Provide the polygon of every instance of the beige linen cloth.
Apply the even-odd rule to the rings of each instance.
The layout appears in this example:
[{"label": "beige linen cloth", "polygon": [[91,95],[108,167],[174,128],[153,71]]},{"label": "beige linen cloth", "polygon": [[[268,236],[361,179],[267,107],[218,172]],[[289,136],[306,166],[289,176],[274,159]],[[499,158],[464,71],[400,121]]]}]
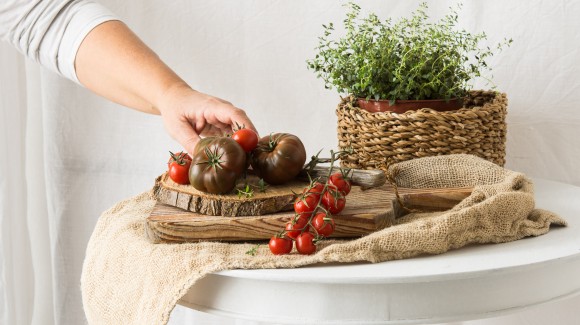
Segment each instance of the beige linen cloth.
[{"label": "beige linen cloth", "polygon": [[144,222],[156,202],[148,192],[119,203],[104,213],[100,218],[88,244],[81,281],[82,294],[85,312],[90,324],[166,324],[177,302],[195,282],[207,274],[225,269],[286,268],[297,267],[315,263],[364,261],[375,263],[427,254],[439,254],[474,243],[499,243],[517,240],[527,236],[538,236],[548,232],[551,224],[566,226],[566,221],[551,212],[534,209],[533,185],[525,175],[505,169],[477,157],[468,155],[448,155],[411,160],[392,166],[391,170],[400,187],[430,188],[475,186],[474,193],[452,209],[443,213],[411,214],[399,220],[396,225],[358,239],[343,241],[324,241],[314,255],[304,256],[295,253],[284,256],[273,256],[266,245],[260,245],[255,256],[246,254],[256,243],[238,244],[208,242],[185,244],[150,244],[144,236]]}]

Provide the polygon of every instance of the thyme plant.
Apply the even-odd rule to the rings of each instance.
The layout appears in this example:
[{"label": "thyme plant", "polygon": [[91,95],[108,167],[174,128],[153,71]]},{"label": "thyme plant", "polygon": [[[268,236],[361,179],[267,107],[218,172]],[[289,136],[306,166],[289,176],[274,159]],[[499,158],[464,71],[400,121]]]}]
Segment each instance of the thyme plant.
[{"label": "thyme plant", "polygon": [[336,88],[339,93],[353,94],[357,97],[371,99],[406,100],[410,99],[415,100],[463,98],[471,88],[473,79],[480,77],[490,81],[483,73],[491,71],[486,62],[494,53],[511,44],[512,40],[505,40],[493,47],[479,45],[488,38],[484,32],[475,34],[457,28],[460,4],[438,21],[431,22],[427,13],[428,7],[426,3],[422,3],[412,14],[410,18],[403,18],[395,22],[391,19],[381,21],[377,15],[373,13],[361,18],[359,6],[353,2],[346,4],[348,10],[344,24],[346,35],[337,39],[332,39],[335,29],[333,23],[323,26],[324,32],[319,41],[314,59],[307,61],[308,67],[324,80],[326,89]]}]

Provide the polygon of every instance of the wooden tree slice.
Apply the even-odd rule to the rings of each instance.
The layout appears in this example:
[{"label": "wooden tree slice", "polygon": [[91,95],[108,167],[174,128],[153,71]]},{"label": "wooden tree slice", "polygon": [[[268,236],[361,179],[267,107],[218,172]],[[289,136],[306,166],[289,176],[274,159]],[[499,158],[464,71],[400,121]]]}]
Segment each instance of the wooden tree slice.
[{"label": "wooden tree slice", "polygon": [[258,184],[259,178],[253,175],[248,175],[247,179],[247,183],[251,185],[253,190],[253,195],[250,197],[240,197],[236,194],[216,195],[196,190],[192,185],[181,185],[174,182],[170,179],[167,173],[165,173],[156,179],[156,183],[153,189],[154,195],[159,202],[193,212],[210,216],[223,216],[227,217],[242,216],[256,216],[292,210],[295,197],[294,193],[300,193],[308,184],[307,182],[298,180],[279,186],[268,185],[265,192],[260,192]]}]

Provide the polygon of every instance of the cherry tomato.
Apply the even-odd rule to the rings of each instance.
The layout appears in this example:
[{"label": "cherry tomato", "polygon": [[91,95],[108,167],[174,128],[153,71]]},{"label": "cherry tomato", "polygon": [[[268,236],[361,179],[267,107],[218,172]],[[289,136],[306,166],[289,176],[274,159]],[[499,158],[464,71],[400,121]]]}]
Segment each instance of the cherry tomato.
[{"label": "cherry tomato", "polygon": [[346,203],[346,199],[342,193],[334,189],[330,188],[323,194],[322,199],[322,203],[328,212],[332,214],[337,214],[341,212],[344,208]]},{"label": "cherry tomato", "polygon": [[190,184],[189,177],[189,171],[191,164],[191,159],[187,153],[179,152],[181,153],[174,154],[170,152],[171,156],[168,163],[168,169],[169,177],[175,182],[179,184],[185,185]]},{"label": "cherry tomato", "polygon": [[334,220],[330,217],[328,217],[326,213],[322,212],[319,212],[313,217],[312,224],[315,230],[317,231],[318,235],[326,237],[330,235],[334,232],[335,228],[335,224]]},{"label": "cherry tomato", "polygon": [[332,175],[331,175],[328,180],[328,184],[333,185],[338,189],[338,191],[342,192],[345,197],[350,191],[351,189],[351,183],[347,180],[345,180],[342,174],[343,173],[336,173]]},{"label": "cherry tomato", "polygon": [[244,128],[238,130],[233,133],[232,138],[243,148],[245,152],[250,152],[256,148],[259,140],[258,135],[252,130]]},{"label": "cherry tomato", "polygon": [[296,238],[296,248],[297,250],[300,254],[309,255],[315,252],[316,251],[316,247],[313,241],[314,237],[314,235],[309,232],[305,232],[301,234]]},{"label": "cherry tomato", "polygon": [[319,197],[319,195],[310,193],[306,194],[297,198],[294,204],[294,209],[297,214],[309,214],[313,212],[316,207],[318,203]]},{"label": "cherry tomato", "polygon": [[306,216],[300,215],[301,216],[297,216],[293,219],[294,220],[287,223],[285,228],[286,234],[289,238],[296,239],[298,235],[299,235],[303,232],[308,232],[309,228],[308,222],[309,218],[310,217]]},{"label": "cherry tomato", "polygon": [[292,249],[293,245],[293,241],[290,238],[284,237],[275,236],[270,239],[269,244],[268,243],[269,248],[274,255],[282,255],[290,253]]},{"label": "cherry tomato", "polygon": [[317,202],[318,200],[322,194],[324,189],[324,184],[320,183],[321,182],[317,182],[308,187],[303,190],[303,194],[305,194],[309,193],[314,195],[317,196]]}]

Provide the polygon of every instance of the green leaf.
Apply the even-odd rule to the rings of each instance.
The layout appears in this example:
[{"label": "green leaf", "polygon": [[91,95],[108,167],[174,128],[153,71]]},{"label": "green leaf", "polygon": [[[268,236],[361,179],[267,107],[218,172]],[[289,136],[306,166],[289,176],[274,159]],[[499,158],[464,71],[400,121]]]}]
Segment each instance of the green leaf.
[{"label": "green leaf", "polygon": [[[365,17],[361,16],[361,7],[349,1],[345,6],[347,10],[344,21],[345,35],[335,35],[332,22],[324,25],[324,36],[320,37],[314,58],[307,61],[307,66],[316,73],[317,77],[322,79],[326,88],[370,98],[441,98],[461,96],[473,79],[481,77],[488,81],[484,73],[491,73],[491,69],[485,60],[495,54],[489,46],[480,46],[480,42],[487,38],[485,33],[472,33],[460,28],[458,22],[461,4],[450,8],[449,13],[437,21],[429,20],[427,3],[421,3],[418,8],[407,17],[383,20],[373,13]],[[512,43],[512,39],[505,38],[503,42],[497,44],[494,51],[500,51]]]}]

